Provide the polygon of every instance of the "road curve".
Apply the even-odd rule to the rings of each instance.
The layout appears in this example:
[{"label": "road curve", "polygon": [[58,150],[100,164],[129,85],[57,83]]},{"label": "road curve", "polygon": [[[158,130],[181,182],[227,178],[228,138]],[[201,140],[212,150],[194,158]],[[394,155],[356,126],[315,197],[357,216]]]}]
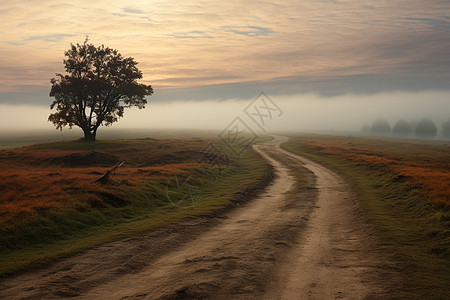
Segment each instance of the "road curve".
[{"label": "road curve", "polygon": [[[146,256],[145,246],[139,256],[142,266],[115,273],[100,280],[91,274],[111,271],[115,262],[104,256],[106,245],[71,258],[70,268],[66,266],[52,271],[41,271],[16,277],[0,283],[0,299],[60,298],[69,297],[76,299],[340,299],[383,298],[387,293],[383,270],[383,260],[372,248],[371,232],[360,217],[357,206],[347,185],[339,175],[316,163],[285,151],[278,146],[288,138],[277,136],[274,140],[257,145],[253,148],[273,165],[277,176],[272,184],[256,199],[226,214],[216,225],[174,250],[168,248],[158,257]],[[120,247],[120,242],[115,242],[114,251],[122,251],[118,257],[126,256],[127,247]],[[295,184],[294,173],[301,176],[303,183],[300,187]],[[121,267],[125,262],[118,260],[114,270]],[[101,268],[107,262],[109,268]],[[136,239],[134,247],[141,242]]]}]

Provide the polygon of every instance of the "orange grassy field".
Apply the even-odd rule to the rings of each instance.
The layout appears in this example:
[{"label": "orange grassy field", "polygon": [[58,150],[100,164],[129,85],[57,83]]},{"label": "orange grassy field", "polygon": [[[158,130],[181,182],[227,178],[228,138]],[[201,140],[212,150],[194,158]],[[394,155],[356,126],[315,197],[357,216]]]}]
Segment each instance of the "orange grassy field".
[{"label": "orange grassy field", "polygon": [[[78,142],[67,142],[44,144],[0,151],[0,224],[10,224],[45,215],[50,211],[59,211],[69,208],[83,209],[85,205],[97,207],[109,205],[120,205],[120,201],[125,201],[122,196],[129,187],[135,185],[145,179],[163,180],[175,175],[180,175],[192,169],[195,164],[193,157],[201,151],[207,144],[208,140],[192,138],[182,139],[148,139],[121,141],[100,141],[93,145],[89,145],[94,149],[87,149],[85,144]],[[99,178],[110,168],[122,161],[126,163],[111,177],[112,181],[106,185],[94,182]]]},{"label": "orange grassy field", "polygon": [[324,155],[344,158],[362,165],[391,172],[397,176],[395,180],[403,182],[420,189],[426,197],[426,200],[434,203],[443,205],[448,208],[450,205],[450,145],[445,142],[429,144],[418,142],[391,140],[328,138],[324,139],[306,138],[301,141],[303,148],[307,151]]},{"label": "orange grassy field", "polygon": [[[238,201],[244,201],[252,192],[268,184],[272,175],[271,166],[253,151],[243,151],[238,158],[215,137],[189,138],[158,138],[99,140],[92,144],[81,141],[66,141],[32,145],[20,148],[0,150],[0,277],[13,274],[18,271],[35,267],[60,259],[101,244],[176,223],[186,218],[213,214],[218,210],[230,208]],[[96,182],[105,172],[122,162],[126,162],[111,177],[107,183]]]},{"label": "orange grassy field", "polygon": [[398,294],[392,297],[396,299],[447,299],[450,292],[450,212],[450,142],[384,138],[303,134],[294,136],[282,146],[286,150],[303,155],[329,167],[343,175],[354,191],[359,206],[363,215],[375,230],[374,239],[377,243],[378,251],[383,252],[393,261],[397,263],[402,275],[402,285],[398,287]]}]

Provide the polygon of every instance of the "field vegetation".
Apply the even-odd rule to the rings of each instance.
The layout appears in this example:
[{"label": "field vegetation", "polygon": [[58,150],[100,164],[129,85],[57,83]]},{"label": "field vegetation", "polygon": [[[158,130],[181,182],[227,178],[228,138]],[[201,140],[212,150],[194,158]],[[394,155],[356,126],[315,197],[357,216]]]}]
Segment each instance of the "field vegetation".
[{"label": "field vegetation", "polygon": [[[213,176],[202,171],[209,167],[206,162],[198,159],[211,141],[221,149],[218,138],[180,138],[160,139],[146,138],[130,140],[101,140],[94,143],[79,141],[68,141],[40,144],[0,151],[0,275],[6,275],[67,256],[96,245],[178,222],[187,217],[205,214],[231,206],[233,202],[241,201],[246,192],[268,182],[269,165],[253,151],[247,150],[239,157],[232,156],[230,151],[223,147],[224,152],[230,154],[228,163],[221,166],[220,176]],[[190,198],[176,200],[168,198],[168,182],[174,182],[174,177],[181,182],[190,176],[197,193],[194,206],[179,201],[192,202]],[[109,183],[103,184],[95,181],[109,169],[122,161],[126,162],[110,178]]]},{"label": "field vegetation", "polygon": [[362,211],[379,234],[378,247],[396,262],[404,275],[405,286],[399,288],[397,297],[420,299],[445,299],[450,293],[450,215],[450,145],[444,142],[428,142],[401,139],[379,138],[361,138],[320,135],[301,135],[293,137],[281,147],[287,150],[302,155],[328,166],[344,176],[354,189]]}]

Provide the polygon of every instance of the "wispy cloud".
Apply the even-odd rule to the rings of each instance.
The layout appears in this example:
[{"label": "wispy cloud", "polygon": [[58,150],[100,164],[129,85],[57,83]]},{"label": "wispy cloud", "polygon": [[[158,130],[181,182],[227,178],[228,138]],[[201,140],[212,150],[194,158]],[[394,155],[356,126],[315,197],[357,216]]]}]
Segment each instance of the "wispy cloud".
[{"label": "wispy cloud", "polygon": [[67,37],[72,37],[77,36],[74,34],[51,34],[47,35],[41,35],[31,36],[25,39],[25,41],[29,41],[40,40],[47,42],[59,42],[62,40]]},{"label": "wispy cloud", "polygon": [[211,39],[214,37],[203,31],[198,31],[198,30],[196,31],[191,31],[173,34],[172,36],[179,39],[193,39],[204,38]]},{"label": "wispy cloud", "polygon": [[[423,22],[430,25],[435,29],[442,29],[450,32],[450,21],[446,21],[441,19],[425,18],[414,18],[408,17],[403,19],[406,19],[404,20],[418,21]],[[449,17],[446,17],[446,19],[449,19]]]},{"label": "wispy cloud", "polygon": [[288,0],[264,1],[255,4],[239,0],[220,1],[170,0],[136,1],[100,0],[60,1],[40,0],[36,6],[25,0],[0,2],[0,25],[2,32],[0,43],[0,92],[11,93],[37,86],[48,88],[48,80],[54,73],[63,71],[62,61],[64,53],[72,43],[82,42],[87,34],[94,44],[103,44],[118,49],[124,56],[132,56],[138,61],[146,83],[155,83],[155,91],[180,91],[180,98],[187,89],[194,94],[216,94],[217,98],[227,98],[227,94],[253,94],[255,89],[297,92],[308,90],[330,95],[350,91],[373,93],[375,89],[392,91],[394,82],[400,89],[431,88],[444,89],[450,78],[450,59],[448,53],[450,46],[450,18],[444,15],[449,8],[448,2],[440,0],[409,0],[406,6],[403,2],[387,0],[371,1],[292,1]]},{"label": "wispy cloud", "polygon": [[264,36],[274,33],[270,28],[268,28],[257,26],[224,26],[222,27],[223,31],[228,32],[239,35],[243,35],[251,37]]},{"label": "wispy cloud", "polygon": [[238,35],[250,37],[266,36],[275,32],[268,28],[257,26],[222,26],[217,28],[213,28],[207,31],[201,30],[196,30],[178,33],[172,35],[173,37],[178,38],[190,38],[194,39],[201,38],[209,38],[207,39],[216,38],[223,38],[225,37],[230,38],[230,33],[234,35]]},{"label": "wispy cloud", "polygon": [[127,7],[120,10],[122,12],[111,12],[111,16],[116,16],[126,18],[129,20],[136,21],[136,20],[149,22],[153,21],[151,19],[144,10],[137,8],[131,7]]},{"label": "wispy cloud", "polygon": [[15,46],[23,45],[24,43],[25,42],[10,41],[0,41],[2,43]]},{"label": "wispy cloud", "polygon": [[122,10],[127,13],[138,14],[142,14],[145,12],[141,10],[141,9],[129,7],[127,7]]}]

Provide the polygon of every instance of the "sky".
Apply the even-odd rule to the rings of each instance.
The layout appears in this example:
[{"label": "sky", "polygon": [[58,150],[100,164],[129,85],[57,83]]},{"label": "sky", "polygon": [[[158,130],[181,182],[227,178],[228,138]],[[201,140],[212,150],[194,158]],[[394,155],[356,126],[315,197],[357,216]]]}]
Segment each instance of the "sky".
[{"label": "sky", "polygon": [[[390,107],[401,107],[395,114],[417,119],[417,111],[422,111],[425,117],[445,118],[445,111],[450,118],[450,2],[446,0],[408,0],[346,1],[342,0],[220,1],[157,1],[84,1],[15,0],[0,2],[0,117],[0,125],[3,129],[15,128],[11,116],[18,114],[39,116],[45,123],[51,101],[49,97],[50,80],[56,72],[63,72],[64,51],[69,49],[71,43],[82,43],[87,35],[94,45],[102,44],[117,49],[125,56],[135,57],[144,75],[142,82],[153,86],[155,94],[149,98],[151,111],[127,111],[122,122],[131,126],[147,123],[149,119],[185,126],[206,126],[207,122],[199,123],[199,118],[208,119],[217,112],[230,111],[229,116],[238,115],[242,110],[239,102],[248,102],[263,91],[284,105],[284,111],[299,111],[297,119],[308,109],[316,121],[293,123],[287,116],[283,127],[308,128],[319,127],[344,128],[356,126],[361,116],[352,118],[354,125],[349,125],[346,117],[329,123],[330,116],[322,113],[331,109],[355,115],[366,113],[366,119],[381,107],[385,109],[384,115],[391,115]],[[181,123],[177,113],[196,107],[192,122]],[[128,113],[134,116],[135,123],[125,122]],[[36,126],[42,121],[28,121],[28,125]],[[412,103],[414,108],[402,109]]]}]

